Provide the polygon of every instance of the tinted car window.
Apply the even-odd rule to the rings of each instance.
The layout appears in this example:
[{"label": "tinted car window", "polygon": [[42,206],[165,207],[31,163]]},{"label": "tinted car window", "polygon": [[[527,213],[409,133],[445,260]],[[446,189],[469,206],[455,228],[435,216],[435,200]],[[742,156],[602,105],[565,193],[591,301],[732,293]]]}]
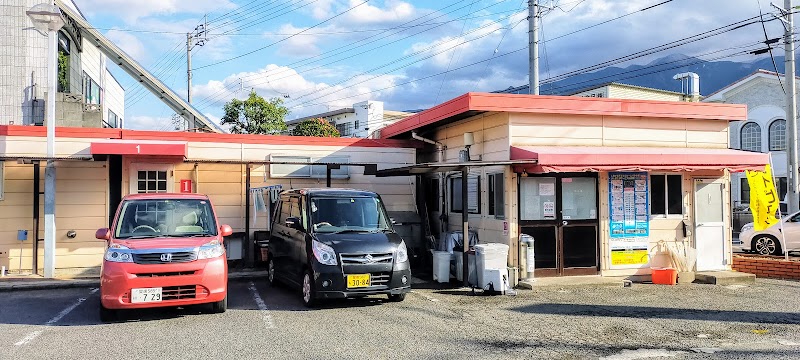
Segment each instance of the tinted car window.
[{"label": "tinted car window", "polygon": [[283,224],[290,215],[290,209],[291,203],[287,200],[289,199],[285,199],[281,202],[281,206],[279,212],[278,220],[280,224]]},{"label": "tinted car window", "polygon": [[155,199],[153,200],[127,200],[122,205],[118,221],[115,231],[115,237],[119,239],[167,236],[176,237],[202,235],[217,235],[216,223],[208,201],[195,199]]},{"label": "tinted car window", "polygon": [[311,222],[316,232],[335,232],[343,230],[362,230],[367,231],[388,229],[389,225],[383,207],[378,198],[370,197],[315,197],[310,200]]}]

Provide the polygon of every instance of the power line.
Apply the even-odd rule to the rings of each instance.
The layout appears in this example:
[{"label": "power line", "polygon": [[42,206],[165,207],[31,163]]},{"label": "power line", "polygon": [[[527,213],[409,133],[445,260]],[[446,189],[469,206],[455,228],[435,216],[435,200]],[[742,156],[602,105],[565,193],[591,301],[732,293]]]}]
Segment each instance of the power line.
[{"label": "power line", "polygon": [[[198,67],[193,70],[195,70],[214,66],[247,56],[260,51],[277,44],[292,38],[298,34],[296,34],[284,38],[275,42],[269,44],[265,46],[248,52],[234,57]],[[297,33],[299,34],[303,33],[311,29],[319,26],[324,24],[349,12],[365,4],[371,0],[366,0],[354,6],[353,6],[346,10],[314,25]]]},{"label": "power line", "polygon": [[667,0],[660,3],[649,6],[636,11],[631,12],[608,20],[602,22],[580,29],[552,38],[550,41],[558,39],[567,36],[580,32],[602,25],[606,24],[637,13],[646,11],[668,3],[674,0]]},{"label": "power line", "polygon": [[[307,62],[305,65],[311,64],[354,50],[390,37],[403,31],[398,31],[370,41],[358,46],[347,49],[348,47],[370,39],[381,34],[377,34],[341,47],[286,65],[287,68],[271,74],[263,73],[254,74],[246,77],[248,78],[265,75],[266,76],[273,76],[293,70],[291,66]],[[308,72],[370,52],[415,36],[424,32],[430,31],[443,25],[442,24],[415,33],[379,46],[363,51],[359,53],[326,63],[303,71]],[[203,101],[208,103],[206,107],[211,105],[214,102],[224,93],[225,89],[221,89],[207,98]],[[461,7],[439,15],[426,21],[431,21],[467,7],[466,5]],[[401,25],[406,25],[425,18],[433,14],[426,14],[417,18],[408,21]],[[441,11],[465,0],[461,0],[437,10]],[[483,8],[478,11],[481,11],[496,6],[499,2]],[[282,80],[294,76],[294,74],[282,77],[276,80]],[[254,86],[264,83],[262,82],[250,85]],[[322,57],[316,60],[308,61],[318,57]]]},{"label": "power line", "polygon": [[[446,81],[447,77],[447,75],[443,78],[437,93],[435,102],[438,102],[439,97],[445,81]],[[451,55],[450,60],[449,58],[447,69],[449,69],[456,54],[458,49],[456,48]],[[464,32],[466,28],[467,20],[464,20],[461,31],[459,37],[460,38],[464,36]],[[477,0],[470,2],[469,9],[466,11],[469,12]]]}]

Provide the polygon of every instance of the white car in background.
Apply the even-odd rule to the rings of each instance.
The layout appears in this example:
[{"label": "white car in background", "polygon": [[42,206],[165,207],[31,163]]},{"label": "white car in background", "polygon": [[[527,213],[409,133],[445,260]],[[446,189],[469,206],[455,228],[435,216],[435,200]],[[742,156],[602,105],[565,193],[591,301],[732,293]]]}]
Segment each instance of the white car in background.
[{"label": "white car in background", "polygon": [[781,218],[779,222],[766,229],[759,231],[755,231],[753,223],[748,223],[743,226],[739,235],[739,241],[733,243],[734,250],[757,253],[763,255],[782,255],[784,250],[791,252],[800,251],[800,211]]}]

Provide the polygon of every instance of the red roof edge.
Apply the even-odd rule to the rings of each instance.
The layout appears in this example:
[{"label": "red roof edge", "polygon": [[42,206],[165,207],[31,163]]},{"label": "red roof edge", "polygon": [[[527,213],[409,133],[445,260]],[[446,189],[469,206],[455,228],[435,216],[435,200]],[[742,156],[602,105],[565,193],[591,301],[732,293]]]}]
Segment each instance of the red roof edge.
[{"label": "red roof edge", "polygon": [[[98,139],[154,140],[182,141],[191,142],[239,143],[248,144],[336,146],[371,147],[420,148],[424,145],[412,140],[376,139],[350,138],[338,138],[268,135],[235,134],[199,133],[151,131],[99,128],[56,127],[56,137]],[[40,126],[0,125],[0,136],[13,136],[46,137],[46,128]]]},{"label": "red roof edge", "polygon": [[381,131],[381,138],[391,138],[426,125],[430,125],[453,116],[470,111],[584,115],[643,117],[686,119],[700,119],[730,121],[747,120],[747,105],[733,104],[662,101],[629,99],[593,98],[569,96],[546,96],[519,94],[489,93],[468,93],[388,126]]}]

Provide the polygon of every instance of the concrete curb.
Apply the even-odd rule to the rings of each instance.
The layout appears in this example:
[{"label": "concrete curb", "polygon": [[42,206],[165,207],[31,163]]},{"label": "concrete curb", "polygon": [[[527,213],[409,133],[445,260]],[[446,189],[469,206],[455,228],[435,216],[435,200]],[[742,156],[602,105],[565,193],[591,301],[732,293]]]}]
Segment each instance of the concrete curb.
[{"label": "concrete curb", "polygon": [[[93,278],[89,279],[57,280],[38,280],[28,281],[22,280],[16,281],[12,281],[5,283],[0,282],[0,292],[39,290],[64,289],[71,288],[82,288],[99,287],[99,278]],[[239,281],[260,278],[265,279],[267,275],[267,271],[247,271],[245,272],[233,272],[228,274],[228,281]]]}]

